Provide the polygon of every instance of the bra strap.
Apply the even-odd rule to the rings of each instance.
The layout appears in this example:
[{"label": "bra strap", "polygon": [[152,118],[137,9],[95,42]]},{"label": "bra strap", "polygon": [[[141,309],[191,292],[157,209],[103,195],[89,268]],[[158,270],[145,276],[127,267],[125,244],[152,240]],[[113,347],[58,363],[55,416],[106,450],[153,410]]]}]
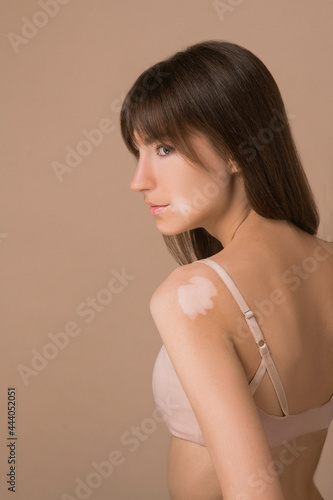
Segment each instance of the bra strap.
[{"label": "bra strap", "polygon": [[265,340],[262,332],[256,320],[253,312],[249,307],[240,291],[228,273],[218,264],[214,261],[208,258],[197,261],[208,265],[215,270],[227,287],[237,303],[241,310],[257,345],[261,358],[261,363],[257,372],[250,384],[251,393],[254,394],[267,370],[268,373],[273,385],[282,410],[285,415],[289,415],[289,410],[286,395],[280,377]]}]

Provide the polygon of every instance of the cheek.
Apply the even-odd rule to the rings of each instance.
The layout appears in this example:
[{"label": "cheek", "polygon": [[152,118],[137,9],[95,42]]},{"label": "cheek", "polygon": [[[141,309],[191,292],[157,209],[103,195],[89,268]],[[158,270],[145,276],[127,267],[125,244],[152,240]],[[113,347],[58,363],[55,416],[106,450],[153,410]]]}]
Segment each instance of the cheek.
[{"label": "cheek", "polygon": [[211,299],[213,296],[217,295],[217,290],[213,282],[206,278],[198,277],[192,277],[190,280],[190,284],[180,286],[177,291],[178,303],[185,315],[194,320],[198,314],[206,314],[208,309],[212,309],[214,305]]},{"label": "cheek", "polygon": [[177,183],[177,191],[182,196],[175,196],[172,201],[173,210],[184,215],[199,213],[203,211],[211,206],[215,206],[216,203],[220,204],[222,200],[227,198],[230,192],[229,183],[229,177],[221,170],[220,175],[210,176],[204,176],[200,175],[195,178],[188,178],[187,182]]},{"label": "cheek", "polygon": [[182,197],[175,197],[172,202],[171,209],[172,207],[172,211],[177,212],[185,216],[191,213],[192,211],[192,200],[188,198]]}]

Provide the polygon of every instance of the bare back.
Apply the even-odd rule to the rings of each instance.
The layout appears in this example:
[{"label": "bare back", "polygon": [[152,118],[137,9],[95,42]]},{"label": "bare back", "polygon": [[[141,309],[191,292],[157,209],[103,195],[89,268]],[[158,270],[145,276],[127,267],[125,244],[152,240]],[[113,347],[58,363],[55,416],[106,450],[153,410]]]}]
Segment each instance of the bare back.
[{"label": "bare back", "polygon": [[[257,318],[275,362],[285,389],[291,415],[325,404],[333,394],[333,245],[308,234],[282,221],[267,221],[267,231],[261,230],[250,239],[236,238],[220,253],[211,257],[226,270],[238,286]],[[257,478],[257,488],[264,487],[265,481],[269,481],[271,475],[278,473],[286,499],[319,500],[321,496],[313,483],[313,478],[325,441],[327,430],[322,430],[299,438],[272,450],[274,466]],[[206,447],[172,436],[168,464],[168,482],[172,500],[222,500],[221,489]],[[252,336],[246,333],[246,326],[240,310],[229,292],[225,290],[220,299],[224,333],[232,334],[235,348],[249,381],[257,370],[259,362],[257,348]],[[254,397],[256,405],[269,414],[282,415],[281,409],[269,378],[265,376]],[[194,262],[191,266],[201,266]]]}]

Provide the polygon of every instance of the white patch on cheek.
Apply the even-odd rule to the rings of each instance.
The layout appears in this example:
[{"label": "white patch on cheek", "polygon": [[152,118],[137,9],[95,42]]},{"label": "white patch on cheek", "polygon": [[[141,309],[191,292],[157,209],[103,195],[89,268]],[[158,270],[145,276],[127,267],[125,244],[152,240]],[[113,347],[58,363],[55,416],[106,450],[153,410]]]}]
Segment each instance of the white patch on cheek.
[{"label": "white patch on cheek", "polygon": [[177,212],[178,210],[181,214],[185,215],[189,214],[192,210],[192,204],[188,199],[181,197],[177,197],[173,202],[172,206],[173,205],[175,208]]},{"label": "white patch on cheek", "polygon": [[214,296],[218,294],[217,290],[212,281],[206,278],[200,277],[191,277],[189,285],[181,285],[178,289],[178,303],[183,311],[190,319],[194,319],[199,314],[206,314],[207,309],[212,309],[214,304],[211,299]]}]

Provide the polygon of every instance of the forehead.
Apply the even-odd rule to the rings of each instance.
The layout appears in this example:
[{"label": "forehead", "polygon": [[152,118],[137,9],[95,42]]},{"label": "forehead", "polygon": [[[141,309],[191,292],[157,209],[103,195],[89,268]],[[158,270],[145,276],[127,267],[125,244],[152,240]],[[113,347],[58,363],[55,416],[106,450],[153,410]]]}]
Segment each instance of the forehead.
[{"label": "forehead", "polygon": [[[196,149],[202,149],[206,150],[208,149],[212,149],[212,144],[206,136],[202,133],[196,130],[192,130],[190,134],[185,138],[185,141],[192,144]],[[158,139],[147,136],[149,135],[140,134],[136,128],[133,132],[133,138],[136,145],[149,145],[158,142]],[[172,142],[172,138],[165,136],[164,140],[166,141],[168,140]],[[162,141],[164,139],[159,139]]]},{"label": "forehead", "polygon": [[137,130],[134,130],[133,135],[134,141],[136,145],[140,146],[145,144],[146,142],[146,140],[143,140],[139,134]]},{"label": "forehead", "polygon": [[140,135],[138,131],[136,130],[134,130],[133,135],[133,140],[136,146],[139,147],[147,146],[153,144],[157,142],[157,140],[148,136],[149,135]]}]

